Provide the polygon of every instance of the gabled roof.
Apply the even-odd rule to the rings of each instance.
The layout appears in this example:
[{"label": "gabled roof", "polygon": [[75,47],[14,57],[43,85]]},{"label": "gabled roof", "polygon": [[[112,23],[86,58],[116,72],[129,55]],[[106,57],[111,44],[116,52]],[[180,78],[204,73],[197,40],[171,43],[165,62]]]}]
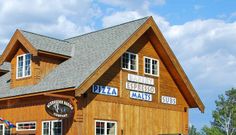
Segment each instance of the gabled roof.
[{"label": "gabled roof", "polygon": [[[151,17],[146,17],[144,18],[125,23],[115,26],[100,30],[64,40],[60,40],[24,31],[20,31],[27,41],[36,49],[71,56],[70,58],[58,66],[36,85],[24,87],[17,87],[10,91],[10,73],[7,73],[0,78],[0,98],[12,97],[22,95],[58,90],[68,88],[76,89],[76,96],[83,94],[102,74],[106,72],[111,65],[140,37],[145,33],[149,34],[154,45],[158,39],[162,45],[155,46],[155,49],[163,55],[167,56],[166,62],[173,70],[170,72],[179,86],[184,97],[188,99],[187,101],[190,107],[198,107],[203,113],[204,109],[204,106],[177,60],[154,21]],[[175,78],[176,75],[179,78]]]},{"label": "gabled roof", "polygon": [[[135,32],[148,18],[144,18],[137,20],[133,21],[112,27],[108,28],[98,31],[86,34],[76,37],[70,39],[66,39],[64,42],[67,44],[69,41],[72,47],[73,45],[72,52],[72,57],[59,65],[42,80],[38,84],[31,86],[23,87],[19,87],[9,90],[10,82],[5,80],[10,80],[10,73],[4,74],[3,79],[0,76],[0,87],[1,85],[0,94],[0,98],[9,97],[27,94],[42,92],[67,88],[74,88],[79,85],[95,71],[112,53]],[[36,35],[38,40],[44,39],[44,35],[43,37],[37,37],[41,35]],[[41,41],[33,41],[37,43]]]}]

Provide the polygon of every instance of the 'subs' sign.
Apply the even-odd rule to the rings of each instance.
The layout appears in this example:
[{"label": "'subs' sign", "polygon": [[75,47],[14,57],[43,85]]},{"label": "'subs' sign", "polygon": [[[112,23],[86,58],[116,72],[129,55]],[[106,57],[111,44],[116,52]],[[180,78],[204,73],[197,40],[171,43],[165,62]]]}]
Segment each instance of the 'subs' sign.
[{"label": "'subs' sign", "polygon": [[46,108],[47,113],[54,117],[59,118],[67,118],[72,116],[74,111],[74,109],[72,105],[70,105],[72,104],[68,102],[63,100],[53,100],[46,104],[45,108]]}]

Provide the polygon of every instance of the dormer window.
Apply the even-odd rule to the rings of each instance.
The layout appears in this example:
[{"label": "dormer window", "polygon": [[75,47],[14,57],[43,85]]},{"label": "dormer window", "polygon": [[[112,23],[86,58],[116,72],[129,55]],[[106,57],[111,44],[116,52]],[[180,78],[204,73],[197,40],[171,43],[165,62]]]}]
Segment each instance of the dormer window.
[{"label": "dormer window", "polygon": [[16,75],[17,79],[31,76],[31,54],[27,53],[29,54],[25,54],[17,56],[17,70]]}]

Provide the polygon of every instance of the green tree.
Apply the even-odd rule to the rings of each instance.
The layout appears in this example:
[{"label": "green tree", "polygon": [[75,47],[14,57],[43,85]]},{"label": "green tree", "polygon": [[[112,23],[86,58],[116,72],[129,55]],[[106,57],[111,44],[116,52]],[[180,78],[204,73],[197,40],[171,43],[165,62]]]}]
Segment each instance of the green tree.
[{"label": "green tree", "polygon": [[201,133],[203,135],[225,135],[225,134],[221,132],[223,131],[221,131],[217,128],[213,126],[210,127],[204,126]]},{"label": "green tree", "polygon": [[[222,133],[223,133],[226,135],[236,135],[236,89],[232,88],[232,89],[225,92],[225,95],[220,95],[218,100],[214,103],[216,103],[216,109],[217,110],[213,111],[213,117],[214,121],[211,123],[212,127],[208,129],[207,128],[203,129],[209,131],[213,130],[216,131],[216,129]],[[206,135],[210,135],[212,134],[208,134]]]},{"label": "green tree", "polygon": [[190,135],[200,135],[199,131],[198,133],[197,130],[194,126],[193,124],[190,128],[189,126],[189,132],[188,130],[189,134]]}]

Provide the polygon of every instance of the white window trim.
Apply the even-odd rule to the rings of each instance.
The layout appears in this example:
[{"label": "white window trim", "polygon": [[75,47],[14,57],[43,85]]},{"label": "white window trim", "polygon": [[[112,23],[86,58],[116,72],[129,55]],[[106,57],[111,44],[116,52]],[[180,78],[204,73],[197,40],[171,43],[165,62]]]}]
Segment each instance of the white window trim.
[{"label": "white window trim", "polygon": [[3,134],[5,134],[5,125],[4,124],[0,124],[0,126],[3,126]]},{"label": "white window trim", "polygon": [[[143,60],[143,64],[144,74],[152,76],[159,77],[160,76],[159,67],[159,60],[157,59],[145,56],[144,56]],[[145,70],[145,58],[146,58],[151,60],[150,63],[151,61],[150,65],[151,63],[150,68],[150,73],[146,73]],[[153,74],[152,73],[152,60],[157,60],[155,61],[157,61],[157,75]]]},{"label": "white window trim", "polygon": [[[31,65],[32,61],[30,59],[30,66],[29,64],[30,68],[30,75],[25,76],[25,59],[27,54],[30,54],[28,53],[20,55],[17,56],[16,70],[16,79],[20,79],[28,77],[30,77],[32,73],[31,74],[32,70]],[[22,75],[23,73],[22,77],[19,77],[18,74],[18,58],[21,57],[23,56],[23,66]]]},{"label": "white window trim", "polygon": [[94,130],[95,128],[94,135],[96,135],[96,123],[99,122],[104,122],[105,124],[105,130],[104,128],[105,132],[104,134],[107,135],[107,126],[106,128],[107,123],[111,122],[109,123],[115,123],[115,135],[117,135],[117,122],[116,121],[112,121],[100,120],[95,120],[95,126]]},{"label": "white window trim", "polygon": [[[123,70],[131,71],[134,72],[138,72],[138,71],[139,67],[138,69],[139,65],[139,61],[138,54],[132,53],[130,52],[126,52],[122,55],[121,60],[121,66]],[[123,68],[123,56],[125,53],[129,54],[129,60],[130,58],[130,54],[136,55],[136,70],[131,70],[130,66],[131,66],[130,62],[132,61],[129,61],[128,66],[128,70],[127,68]]]},{"label": "white window trim", "polygon": [[[16,131],[33,131],[37,129],[37,125],[35,121],[31,121],[27,122],[17,122],[16,125]],[[25,124],[26,123],[34,123],[35,125],[35,129],[18,129],[18,125],[21,124]]]},{"label": "white window trim", "polygon": [[61,120],[45,120],[47,121],[42,121],[42,135],[43,135],[43,125],[45,122],[49,122],[50,124],[50,128],[49,126],[50,129],[50,135],[52,135],[54,134],[51,134],[52,130],[52,126],[51,123],[56,122],[61,122],[61,127],[62,125],[61,132],[62,134],[61,135],[63,134],[63,121]]}]

